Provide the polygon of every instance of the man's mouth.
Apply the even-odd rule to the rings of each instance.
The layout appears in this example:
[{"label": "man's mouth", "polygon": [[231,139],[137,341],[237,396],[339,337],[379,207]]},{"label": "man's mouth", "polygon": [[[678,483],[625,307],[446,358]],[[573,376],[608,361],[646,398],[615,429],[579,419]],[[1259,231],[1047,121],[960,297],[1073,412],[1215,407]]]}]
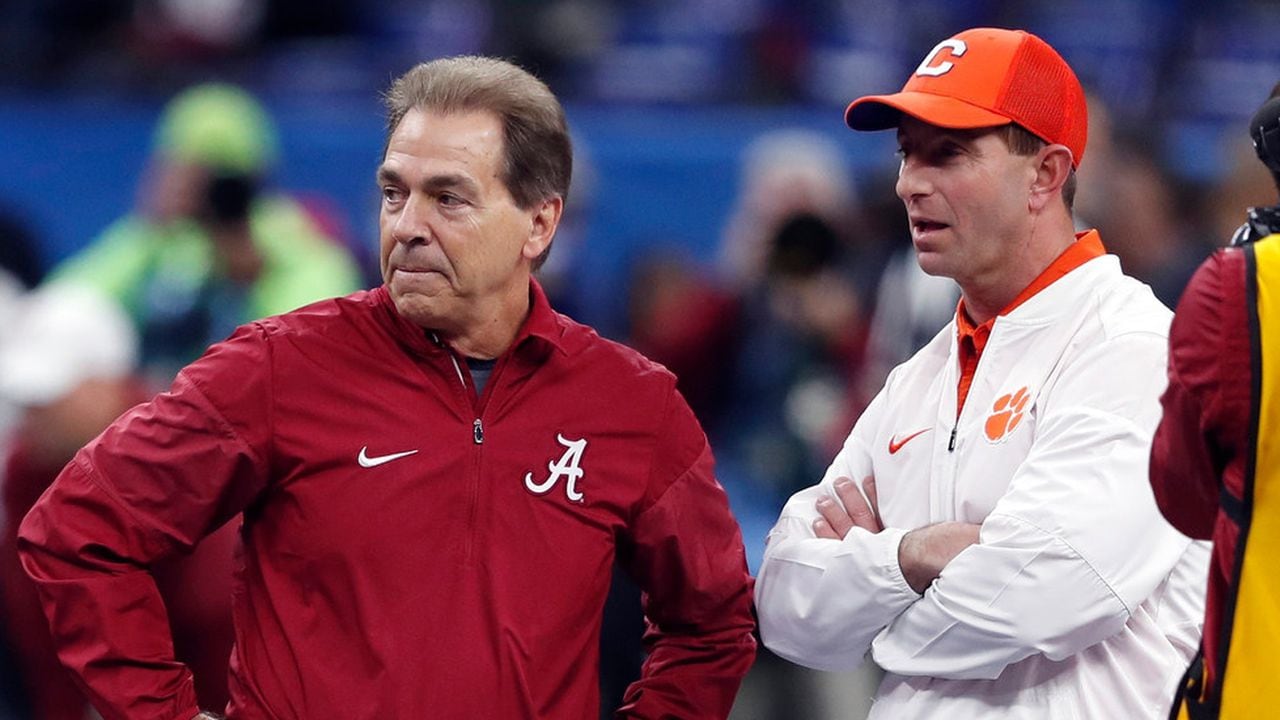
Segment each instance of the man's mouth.
[{"label": "man's mouth", "polygon": [[917,234],[922,234],[947,228],[949,224],[923,219],[912,220],[912,229]]}]

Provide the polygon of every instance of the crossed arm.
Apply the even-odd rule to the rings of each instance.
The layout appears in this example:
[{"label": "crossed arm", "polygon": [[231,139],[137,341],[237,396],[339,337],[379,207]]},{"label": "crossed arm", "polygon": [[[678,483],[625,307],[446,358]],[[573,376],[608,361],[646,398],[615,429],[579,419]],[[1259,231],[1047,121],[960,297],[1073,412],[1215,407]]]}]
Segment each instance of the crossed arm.
[{"label": "crossed arm", "polygon": [[1016,469],[1005,494],[981,524],[941,523],[911,530],[881,526],[874,482],[864,483],[866,497],[846,478],[871,476],[870,428],[861,420],[822,483],[792,496],[771,535],[757,584],[757,604],[763,642],[783,657],[819,669],[846,669],[860,664],[869,649],[878,665],[896,674],[962,679],[993,679],[1011,664],[1035,654],[1061,660],[1122,630],[1130,615],[1168,575],[1188,544],[1161,520],[1145,481],[1146,457],[1156,416],[1161,345],[1149,338],[1141,342],[1101,343],[1082,363],[1108,363],[1107,383],[1094,372],[1079,372],[1056,387],[1058,406],[1040,415],[1032,450]]},{"label": "crossed arm", "polygon": [[[978,542],[980,525],[960,522],[943,522],[922,527],[908,532],[903,536],[898,548],[898,563],[904,578],[913,591],[921,594],[938,577],[944,567],[965,548]],[[878,508],[878,501],[874,477],[868,476],[862,480],[862,494],[850,478],[840,477],[834,483],[834,490],[841,502],[837,503],[829,496],[822,496],[814,503],[821,517],[813,521],[814,535],[819,538],[842,540],[854,526],[877,534],[883,530]]]}]

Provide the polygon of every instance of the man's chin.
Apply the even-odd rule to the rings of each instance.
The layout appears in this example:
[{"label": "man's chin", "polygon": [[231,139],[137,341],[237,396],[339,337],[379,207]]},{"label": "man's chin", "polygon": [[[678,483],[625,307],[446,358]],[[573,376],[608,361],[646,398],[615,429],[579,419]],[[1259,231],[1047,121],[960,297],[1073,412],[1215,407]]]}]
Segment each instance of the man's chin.
[{"label": "man's chin", "polygon": [[937,253],[917,249],[916,254],[916,259],[919,266],[924,273],[931,276],[952,277],[943,258]]},{"label": "man's chin", "polygon": [[411,291],[398,293],[394,285],[389,288],[398,313],[403,317],[424,328],[441,328],[448,324],[448,309],[450,305],[449,298],[436,294],[428,294]]}]

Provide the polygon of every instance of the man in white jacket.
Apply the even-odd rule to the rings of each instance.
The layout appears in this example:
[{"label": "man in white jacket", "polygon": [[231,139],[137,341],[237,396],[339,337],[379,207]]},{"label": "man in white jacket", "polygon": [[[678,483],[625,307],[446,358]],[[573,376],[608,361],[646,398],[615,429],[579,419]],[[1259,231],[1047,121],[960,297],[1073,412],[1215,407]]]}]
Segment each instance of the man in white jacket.
[{"label": "man in white jacket", "polygon": [[792,496],[770,536],[755,592],[764,644],[784,658],[818,669],[852,669],[867,656],[885,670],[871,718],[1050,718],[1162,718],[1199,637],[1208,549],[1181,536],[1160,517],[1146,479],[1149,445],[1160,411],[1170,313],[1144,285],[1124,275],[1095,232],[1074,233],[1070,206],[1087,132],[1085,96],[1073,72],[1049,44],[1023,31],[969,29],[936,45],[899,94],[858,98],[846,112],[847,124],[858,130],[897,129],[902,161],[896,189],[906,207],[919,263],[927,273],[953,278],[963,293],[954,320],[917,354],[893,371],[819,484]]}]

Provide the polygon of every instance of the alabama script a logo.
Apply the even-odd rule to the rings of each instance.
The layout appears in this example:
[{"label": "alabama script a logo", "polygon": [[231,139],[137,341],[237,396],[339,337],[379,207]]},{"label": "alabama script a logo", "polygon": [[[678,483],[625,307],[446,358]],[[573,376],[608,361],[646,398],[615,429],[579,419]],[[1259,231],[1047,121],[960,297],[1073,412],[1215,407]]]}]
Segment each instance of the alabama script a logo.
[{"label": "alabama script a logo", "polygon": [[559,459],[548,463],[549,476],[541,482],[534,482],[532,471],[525,474],[524,483],[527,489],[536,495],[543,495],[551,491],[562,477],[566,479],[566,496],[571,502],[582,503],[584,495],[576,488],[577,481],[583,477],[584,473],[580,466],[581,459],[587,443],[586,439],[568,440],[561,434],[557,433],[557,441],[566,448]]}]

